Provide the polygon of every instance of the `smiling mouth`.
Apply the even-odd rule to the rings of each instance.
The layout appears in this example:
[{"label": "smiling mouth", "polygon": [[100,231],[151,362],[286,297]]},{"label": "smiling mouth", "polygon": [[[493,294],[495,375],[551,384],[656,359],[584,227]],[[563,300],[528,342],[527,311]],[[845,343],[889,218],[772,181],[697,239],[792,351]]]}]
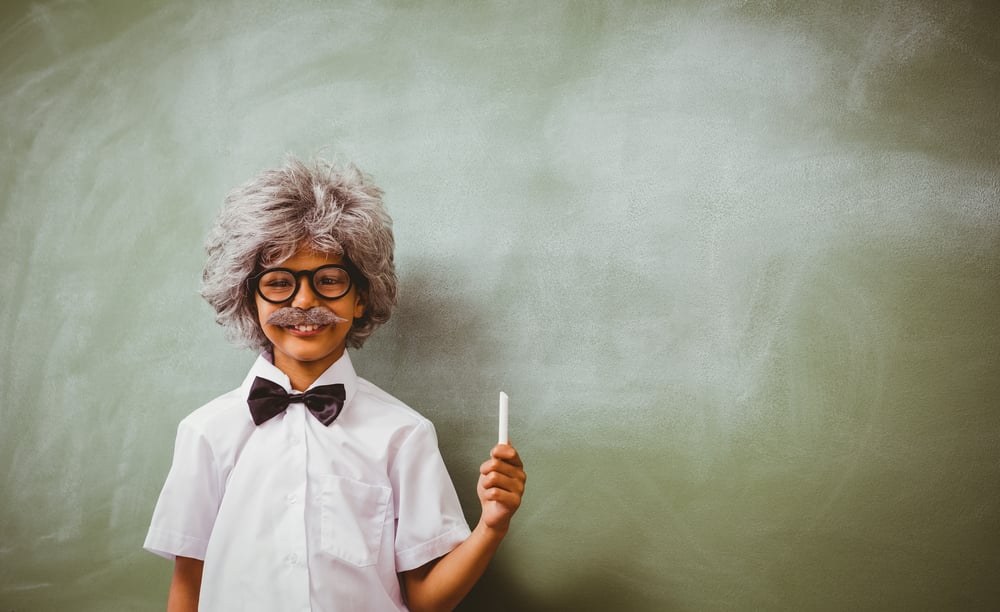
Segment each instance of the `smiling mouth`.
[{"label": "smiling mouth", "polygon": [[305,324],[299,324],[301,325],[285,326],[285,329],[300,334],[304,334],[311,335],[327,327],[327,325]]}]

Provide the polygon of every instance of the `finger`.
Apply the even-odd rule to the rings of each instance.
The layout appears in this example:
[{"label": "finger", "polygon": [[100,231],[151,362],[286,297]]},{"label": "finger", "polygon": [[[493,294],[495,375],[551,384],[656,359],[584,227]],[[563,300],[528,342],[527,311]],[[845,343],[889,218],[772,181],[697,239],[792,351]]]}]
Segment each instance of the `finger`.
[{"label": "finger", "polygon": [[521,504],[522,497],[519,493],[512,492],[497,488],[485,489],[479,497],[485,502],[495,502],[508,509],[512,512],[516,511]]},{"label": "finger", "polygon": [[491,449],[490,455],[495,458],[500,459],[518,467],[523,467],[523,464],[519,455],[515,448],[507,444],[498,444]]},{"label": "finger", "polygon": [[498,472],[511,477],[525,479],[525,471],[520,467],[504,461],[496,459],[489,459],[480,466],[480,474],[486,474],[493,472]]},{"label": "finger", "polygon": [[498,472],[491,472],[481,476],[479,484],[484,489],[488,489],[495,488],[520,494],[523,493],[525,486],[525,481],[522,479],[505,475]]}]

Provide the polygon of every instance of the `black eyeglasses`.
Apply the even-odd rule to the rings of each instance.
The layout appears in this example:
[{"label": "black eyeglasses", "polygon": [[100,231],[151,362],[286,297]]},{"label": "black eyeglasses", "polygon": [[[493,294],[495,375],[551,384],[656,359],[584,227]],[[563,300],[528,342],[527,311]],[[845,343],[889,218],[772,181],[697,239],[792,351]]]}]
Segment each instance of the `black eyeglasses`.
[{"label": "black eyeglasses", "polygon": [[250,278],[248,284],[266,301],[277,304],[288,301],[296,295],[300,286],[300,277],[306,276],[314,293],[323,299],[334,300],[342,297],[348,293],[352,286],[352,276],[348,268],[340,265],[332,264],[309,270],[294,271],[286,268],[274,268],[265,270]]}]

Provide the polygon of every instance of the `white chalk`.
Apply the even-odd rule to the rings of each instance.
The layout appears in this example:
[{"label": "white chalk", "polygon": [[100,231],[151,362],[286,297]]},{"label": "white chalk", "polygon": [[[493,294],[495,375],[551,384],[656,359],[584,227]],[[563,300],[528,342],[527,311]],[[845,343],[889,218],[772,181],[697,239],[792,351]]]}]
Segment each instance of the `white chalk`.
[{"label": "white chalk", "polygon": [[509,443],[508,432],[509,402],[508,396],[505,392],[501,391],[499,395],[499,430],[498,443],[505,444]]}]

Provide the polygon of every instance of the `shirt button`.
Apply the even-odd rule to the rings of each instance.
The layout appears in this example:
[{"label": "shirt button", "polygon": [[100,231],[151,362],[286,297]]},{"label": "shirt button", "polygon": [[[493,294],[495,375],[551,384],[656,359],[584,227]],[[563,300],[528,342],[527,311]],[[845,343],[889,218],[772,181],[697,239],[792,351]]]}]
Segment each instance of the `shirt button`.
[{"label": "shirt button", "polygon": [[288,555],[287,554],[286,561],[289,565],[293,565],[297,562],[298,558],[296,554],[293,553]]},{"label": "shirt button", "polygon": [[287,497],[287,502],[289,505],[293,505],[296,503],[297,499],[295,495],[293,494],[288,494]]}]

